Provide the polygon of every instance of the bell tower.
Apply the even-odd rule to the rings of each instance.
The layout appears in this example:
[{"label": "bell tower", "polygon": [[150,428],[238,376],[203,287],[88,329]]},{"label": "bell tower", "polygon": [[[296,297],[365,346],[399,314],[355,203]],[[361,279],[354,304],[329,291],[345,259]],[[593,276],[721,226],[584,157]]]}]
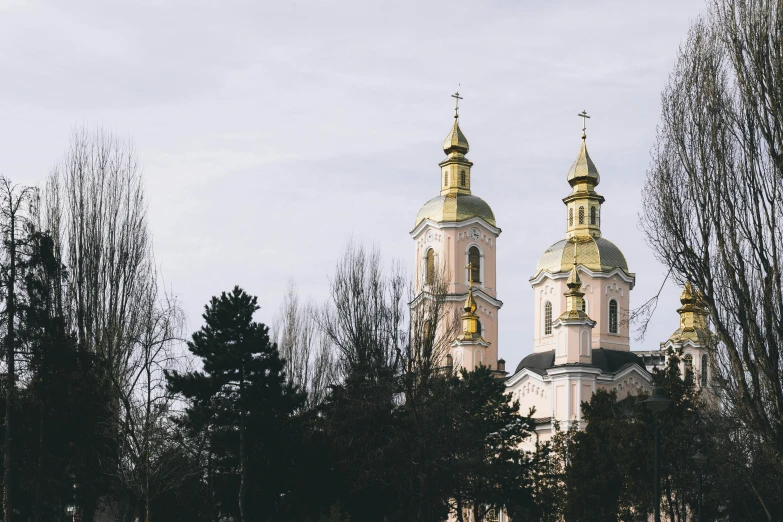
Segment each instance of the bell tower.
[{"label": "bell tower", "polygon": [[[439,195],[426,202],[418,212],[414,228],[411,232],[415,245],[415,292],[414,307],[420,300],[433,298],[433,292],[441,292],[446,312],[435,327],[435,334],[449,343],[454,366],[472,369],[479,365],[487,366],[494,370],[498,370],[498,313],[503,303],[497,299],[496,260],[496,241],[501,232],[496,223],[494,214],[487,203],[472,192],[472,163],[466,156],[469,150],[468,141],[460,127],[459,108],[460,95],[456,92],[453,96],[456,100],[454,120],[442,146],[447,158],[439,163]],[[470,326],[470,332],[465,331],[465,325]]]}]

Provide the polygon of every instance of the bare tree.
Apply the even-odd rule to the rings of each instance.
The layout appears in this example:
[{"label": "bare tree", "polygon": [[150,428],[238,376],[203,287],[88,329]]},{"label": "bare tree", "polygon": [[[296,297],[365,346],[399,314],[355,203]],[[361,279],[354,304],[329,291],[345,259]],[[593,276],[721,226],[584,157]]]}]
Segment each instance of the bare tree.
[{"label": "bare tree", "polygon": [[429,372],[445,364],[446,355],[457,331],[457,322],[446,302],[448,283],[444,270],[438,270],[427,290],[415,296],[410,280],[399,263],[392,263],[390,270],[386,273],[378,249],[367,250],[350,242],[338,265],[331,283],[331,300],[327,302],[318,323],[338,352],[338,370],[343,377],[351,367],[363,367],[372,372],[379,368],[390,368],[393,373],[410,372]]},{"label": "bare tree", "polygon": [[145,515],[149,521],[150,479],[150,459],[158,449],[151,447],[159,440],[152,436],[164,421],[168,401],[163,378],[163,370],[173,366],[178,354],[173,348],[180,338],[184,320],[176,301],[160,290],[159,277],[154,265],[141,168],[132,144],[102,130],[91,133],[83,127],[74,133],[70,147],[62,162],[55,167],[47,183],[41,214],[42,225],[51,233],[68,275],[62,309],[77,337],[79,349],[96,354],[116,400],[115,425],[106,427],[109,432],[116,433],[121,453],[116,468],[106,471],[128,480],[124,483],[142,495]]},{"label": "bare tree", "polygon": [[281,355],[285,360],[287,377],[294,385],[307,392],[307,409],[311,409],[319,405],[325,399],[329,385],[335,382],[335,364],[332,344],[318,324],[318,307],[310,302],[302,303],[299,298],[296,285],[291,281],[274,323],[271,336],[277,344]]},{"label": "bare tree", "polygon": [[16,473],[16,449],[14,439],[16,428],[15,420],[17,372],[15,362],[19,342],[16,330],[18,318],[18,298],[17,286],[19,282],[21,271],[19,264],[19,256],[23,247],[25,228],[32,215],[30,204],[34,202],[35,192],[33,188],[16,186],[7,178],[0,176],[0,232],[2,236],[4,248],[4,261],[2,265],[2,284],[6,306],[3,321],[5,329],[4,346],[6,369],[6,397],[4,455],[3,496],[3,520],[12,521],[16,519],[15,492],[17,486]]},{"label": "bare tree", "polygon": [[175,347],[182,341],[180,335],[184,322],[184,317],[177,303],[171,296],[159,294],[157,281],[153,277],[149,282],[144,301],[137,303],[141,313],[141,326],[138,338],[133,340],[133,344],[118,391],[122,412],[120,417],[123,435],[120,441],[122,458],[118,471],[121,484],[142,500],[142,515],[146,522],[150,522],[150,502],[158,495],[176,486],[187,474],[177,472],[179,467],[171,465],[171,460],[178,455],[171,449],[177,445],[173,438],[175,431],[168,414],[173,400],[167,389],[164,371],[175,366],[179,357]]},{"label": "bare tree", "polygon": [[343,377],[358,367],[370,380],[379,377],[379,372],[397,372],[402,361],[408,339],[406,300],[408,282],[398,265],[393,266],[390,275],[385,274],[379,251],[375,249],[369,251],[350,243],[338,264],[331,285],[331,299],[326,303],[318,323],[338,353],[337,371],[339,377]]},{"label": "bare tree", "polygon": [[779,218],[783,215],[783,3],[779,0],[713,0],[709,15],[694,22],[662,97],[662,117],[644,191],[645,209],[641,219],[647,239],[678,282],[691,281],[701,290],[718,340],[713,359],[713,376],[733,417],[774,451],[778,463],[783,462],[783,278],[781,272],[783,233]]}]

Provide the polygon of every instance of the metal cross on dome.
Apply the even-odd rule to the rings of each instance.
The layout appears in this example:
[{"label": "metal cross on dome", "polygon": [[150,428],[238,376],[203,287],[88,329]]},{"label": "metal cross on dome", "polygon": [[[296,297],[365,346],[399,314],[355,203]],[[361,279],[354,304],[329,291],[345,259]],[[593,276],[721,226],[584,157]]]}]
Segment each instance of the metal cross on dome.
[{"label": "metal cross on dome", "polygon": [[583,134],[582,138],[584,139],[586,136],[586,119],[589,119],[590,117],[586,112],[584,109],[579,115],[578,113],[578,117],[581,117],[583,120]]},{"label": "metal cross on dome", "polygon": [[450,96],[454,98],[455,98],[456,102],[455,109],[455,114],[454,118],[458,120],[458,108],[459,100],[463,99],[464,98],[460,96],[458,91],[454,94]]}]

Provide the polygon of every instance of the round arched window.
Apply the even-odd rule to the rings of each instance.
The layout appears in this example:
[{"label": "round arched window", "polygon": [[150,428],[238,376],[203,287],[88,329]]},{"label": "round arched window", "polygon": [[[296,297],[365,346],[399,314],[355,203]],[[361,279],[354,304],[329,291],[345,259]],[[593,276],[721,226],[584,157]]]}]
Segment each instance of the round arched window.
[{"label": "round arched window", "polygon": [[544,335],[552,335],[552,302],[547,301],[544,306]]},{"label": "round arched window", "polygon": [[426,255],[425,270],[425,278],[426,284],[433,284],[435,279],[435,269],[434,250],[429,248]]},{"label": "round arched window", "polygon": [[480,278],[481,270],[480,272],[481,261],[481,257],[479,249],[475,246],[471,246],[468,252],[468,261],[471,268],[472,283],[481,283]]},{"label": "round arched window", "polygon": [[686,374],[690,372],[691,374],[693,371],[693,358],[691,354],[686,354],[683,358],[684,365]]},{"label": "round arched window", "polygon": [[609,332],[614,334],[618,333],[618,306],[616,300],[612,299],[609,304]]}]

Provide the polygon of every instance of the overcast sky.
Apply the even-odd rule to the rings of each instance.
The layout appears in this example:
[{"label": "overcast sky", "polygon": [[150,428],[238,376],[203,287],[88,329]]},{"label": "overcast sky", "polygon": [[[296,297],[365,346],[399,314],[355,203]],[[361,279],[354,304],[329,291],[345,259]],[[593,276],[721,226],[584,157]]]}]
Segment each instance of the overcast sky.
[{"label": "overcast sky", "polygon": [[[272,322],[289,280],[296,281],[301,295],[321,302],[328,296],[328,277],[349,238],[380,247],[386,259],[401,258],[412,271],[414,244],[409,235],[419,206],[438,193],[442,142],[452,123],[453,93],[461,83],[461,126],[471,144],[472,190],[490,204],[503,231],[498,241],[498,297],[505,303],[500,315],[499,350],[511,368],[532,349],[533,295],[528,281],[543,250],[565,236],[563,197],[570,191],[565,176],[580,146],[580,110],[588,110],[588,147],[601,175],[602,233],[622,249],[637,280],[631,303],[639,305],[655,293],[665,273],[639,232],[640,194],[659,117],[661,93],[689,25],[705,8],[704,0],[608,1],[371,1],[169,0],[0,0],[0,172],[20,183],[39,183],[63,154],[75,125],[103,126],[135,142],[144,168],[156,257],[166,281],[183,303],[191,330],[200,327],[202,307],[211,296],[238,284],[260,297],[259,321]],[[644,343],[635,343],[634,349],[654,348],[677,328],[678,289],[668,287]]]}]

